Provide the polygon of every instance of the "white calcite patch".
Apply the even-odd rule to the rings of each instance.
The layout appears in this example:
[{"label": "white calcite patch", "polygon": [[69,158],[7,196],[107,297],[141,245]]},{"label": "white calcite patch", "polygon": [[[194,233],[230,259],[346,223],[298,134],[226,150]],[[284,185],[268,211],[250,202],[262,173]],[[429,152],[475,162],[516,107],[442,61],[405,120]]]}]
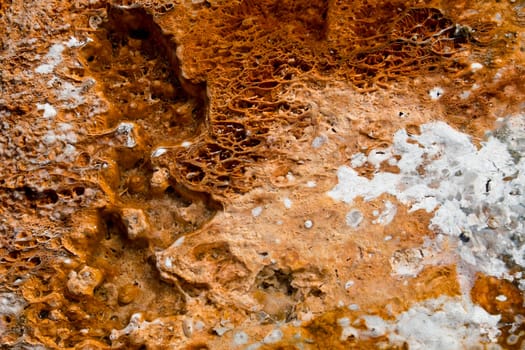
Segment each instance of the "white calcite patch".
[{"label": "white calcite patch", "polygon": [[263,210],[264,209],[260,206],[256,207],[251,210],[251,213],[253,217],[257,217],[260,216]]},{"label": "white calcite patch", "polygon": [[354,209],[349,212],[345,215],[346,223],[347,225],[353,228],[355,228],[359,227],[359,226],[363,220],[363,215],[358,209]]},{"label": "white calcite patch", "polygon": [[318,184],[314,181],[309,181],[306,183],[306,187],[311,188],[315,188],[317,185]]},{"label": "white calcite patch", "polygon": [[[156,331],[158,335],[159,329],[169,329],[174,334],[174,338],[181,338],[183,335],[190,336],[193,331],[193,321],[190,319],[179,320],[181,326],[177,328],[173,327],[173,322],[162,318],[157,318],[150,321],[147,321],[142,313],[134,313],[131,317],[127,326],[120,330],[114,329],[111,332],[109,338],[111,341],[113,347],[124,348],[128,345],[129,338],[144,339],[142,334],[151,334]],[[147,341],[154,343],[158,348],[158,344],[153,337],[149,337]]]},{"label": "white calcite patch", "polygon": [[443,263],[446,261],[444,256],[440,256],[440,248],[438,242],[427,240],[422,247],[401,249],[395,251],[390,258],[390,263],[393,275],[408,277],[415,277],[428,265],[439,263]]},{"label": "white calcite patch", "polygon": [[274,329],[268,334],[264,337],[263,342],[263,343],[270,344],[279,342],[283,337],[283,333],[282,330],[278,329]]},{"label": "white calcite patch", "polygon": [[443,88],[439,87],[434,87],[429,91],[429,95],[431,99],[431,100],[435,101],[440,99],[444,93],[444,92]]},{"label": "white calcite patch", "polygon": [[464,91],[460,94],[460,98],[463,100],[465,100],[469,98],[471,94],[471,92],[469,91]]},{"label": "white calcite patch", "polygon": [[182,246],[185,240],[185,236],[182,236],[178,238],[173,244],[174,247],[178,247]]},{"label": "white calcite patch", "polygon": [[348,280],[345,284],[345,289],[347,290],[351,288],[355,283],[354,281],[350,280]]},{"label": "white calcite patch", "polygon": [[312,142],[312,147],[316,149],[319,148],[327,142],[327,137],[323,135],[316,137]]},{"label": "white calcite patch", "polygon": [[[504,124],[484,141],[478,150],[469,137],[440,121],[421,125],[421,135],[409,135],[404,129],[395,133],[393,144],[385,153],[398,158],[399,173],[377,172],[372,179],[360,176],[351,166],[341,166],[337,173],[339,182],[328,194],[331,198],[351,204],[358,196],[368,201],[385,194],[391,195],[409,208],[409,212],[422,209],[434,214],[429,227],[437,233],[457,237],[463,234],[473,238],[465,242],[459,242],[458,252],[462,259],[476,269],[490,275],[501,277],[507,270],[502,255],[511,256],[514,263],[525,267],[525,246],[521,243],[525,237],[525,160],[522,156],[525,150],[525,132],[523,128],[525,116],[521,115],[506,120]],[[382,219],[385,223],[392,219],[393,208],[387,210],[386,206],[382,214],[387,213]]]},{"label": "white calcite patch", "polygon": [[88,38],[84,41],[78,40],[76,37],[72,36],[71,36],[69,40],[65,43],[68,48],[78,48],[83,46],[92,41],[92,39]]},{"label": "white calcite patch", "polygon": [[498,323],[501,315],[491,315],[482,308],[474,304],[466,298],[442,296],[436,299],[429,299],[414,305],[408,310],[398,315],[395,320],[386,320],[376,315],[365,315],[360,317],[367,329],[357,329],[351,326],[350,318],[345,317],[338,319],[337,323],[342,329],[341,340],[345,340],[350,337],[359,338],[372,338],[387,336],[392,345],[401,345],[406,344],[410,350],[459,350],[486,344],[494,343],[501,332],[498,328]]},{"label": "white calcite patch", "polygon": [[347,308],[352,311],[356,311],[359,310],[359,305],[355,304],[349,304]]},{"label": "white calcite patch", "polygon": [[57,112],[55,108],[51,105],[49,103],[39,104],[37,102],[36,107],[37,105],[37,110],[43,110],[43,117],[46,119],[50,119],[54,118],[57,114]]},{"label": "white calcite patch", "polygon": [[388,323],[381,318],[381,317],[373,315],[367,315],[362,317],[362,318],[365,322],[366,326],[368,330],[367,335],[371,337],[378,337],[382,336],[386,334],[389,328],[389,327]]},{"label": "white calcite patch", "polygon": [[159,157],[166,153],[167,152],[166,148],[165,148],[160,147],[156,149],[151,153],[151,157],[154,158]]},{"label": "white calcite patch", "polygon": [[169,257],[165,259],[164,264],[167,269],[171,269],[173,266],[173,264],[171,258],[169,258]]},{"label": "white calcite patch", "polygon": [[283,204],[286,209],[290,209],[292,206],[292,202],[290,198],[286,197],[284,198],[283,199]]},{"label": "white calcite patch", "polygon": [[213,326],[213,330],[218,336],[222,336],[228,332],[234,329],[234,327],[228,319],[221,319],[219,323],[214,328]]},{"label": "white calcite patch", "polygon": [[233,344],[236,346],[243,345],[247,343],[249,339],[248,335],[244,332],[241,331],[237,332],[236,332],[233,337]]},{"label": "white calcite patch", "polygon": [[354,168],[360,167],[360,166],[364,165],[367,160],[367,156],[363,153],[355,153],[351,158],[351,166]]},{"label": "white calcite patch", "polygon": [[433,299],[417,304],[397,317],[395,324],[390,325],[389,340],[393,343],[407,343],[410,350],[439,350],[443,349],[454,350],[464,349],[481,343],[494,342],[500,333],[497,325],[500,319],[500,315],[491,315],[481,308],[464,299],[444,297]]},{"label": "white calcite patch", "polygon": [[53,72],[55,68],[62,60],[62,53],[65,48],[63,44],[55,44],[51,46],[49,51],[44,58],[44,63],[38,66],[35,70],[36,73],[43,74],[49,74]]},{"label": "white calcite patch", "polygon": [[73,145],[69,144],[66,144],[62,152],[55,159],[59,162],[63,162],[72,161],[77,153],[76,149]]},{"label": "white calcite patch", "polygon": [[359,336],[359,331],[350,325],[350,321],[348,317],[344,317],[337,320],[338,325],[342,328],[342,332],[340,338],[341,341],[346,341],[349,337],[358,338]]},{"label": "white calcite patch", "polygon": [[25,300],[20,296],[19,296],[14,293],[2,293],[0,296],[0,315],[17,315],[22,312],[26,304]]},{"label": "white calcite patch", "polygon": [[507,297],[504,295],[498,295],[495,299],[498,301],[503,302],[507,301]]},{"label": "white calcite patch", "polygon": [[57,89],[57,97],[59,100],[64,102],[64,107],[71,109],[77,107],[85,102],[84,98],[82,95],[88,84],[89,86],[89,80],[85,86],[76,86],[66,81],[62,81],[61,85],[59,89]]},{"label": "white calcite patch", "polygon": [[262,345],[262,343],[258,342],[251,344],[244,349],[247,350],[255,350],[259,349]]},{"label": "white calcite patch", "polygon": [[117,126],[116,130],[116,134],[124,136],[124,141],[123,145],[128,148],[132,148],[136,146],[137,142],[133,136],[134,123],[122,122]]},{"label": "white calcite patch", "polygon": [[369,152],[367,159],[368,163],[374,165],[375,168],[378,169],[383,161],[388,160],[392,157],[392,155],[390,149],[376,149],[378,150],[373,150]]},{"label": "white calcite patch", "polygon": [[392,221],[395,216],[397,212],[397,208],[395,204],[394,204],[390,201],[385,201],[385,205],[384,210],[380,213],[378,213],[377,217],[372,223],[376,224],[387,225]]},{"label": "white calcite patch", "polygon": [[472,64],[471,62],[470,69],[474,72],[475,72],[483,68],[483,65],[477,62],[473,62]]}]

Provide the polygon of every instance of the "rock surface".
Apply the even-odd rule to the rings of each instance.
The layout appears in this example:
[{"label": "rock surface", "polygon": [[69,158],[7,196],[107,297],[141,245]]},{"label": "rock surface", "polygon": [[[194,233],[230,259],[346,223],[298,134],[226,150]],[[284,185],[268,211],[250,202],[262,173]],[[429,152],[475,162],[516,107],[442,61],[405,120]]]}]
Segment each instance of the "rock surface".
[{"label": "rock surface", "polygon": [[525,5],[519,1],[426,1],[230,0],[44,1],[0,1],[0,203],[0,344],[13,349],[326,349],[408,348],[412,349],[523,348],[525,274],[525,124],[524,97]]}]

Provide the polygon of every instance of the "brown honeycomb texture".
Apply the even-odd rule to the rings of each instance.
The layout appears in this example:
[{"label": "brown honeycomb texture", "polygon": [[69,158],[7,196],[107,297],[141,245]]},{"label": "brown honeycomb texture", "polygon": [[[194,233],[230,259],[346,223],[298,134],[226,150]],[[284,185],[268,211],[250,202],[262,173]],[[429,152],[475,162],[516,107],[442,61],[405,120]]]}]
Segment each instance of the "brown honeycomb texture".
[{"label": "brown honeycomb texture", "polygon": [[[405,349],[414,346],[371,327],[368,315],[377,315],[390,323],[427,299],[465,297],[491,315],[501,315],[499,338],[483,338],[480,348],[522,348],[525,343],[524,298],[519,279],[500,278],[477,272],[463,277],[457,257],[450,253],[458,242],[443,243],[431,264],[426,261],[426,243],[439,235],[431,229],[432,214],[399,204],[394,218],[385,226],[366,221],[357,231],[349,228],[346,204],[333,202],[326,194],[337,182],[336,170],[356,153],[390,147],[399,128],[419,136],[423,123],[441,121],[470,136],[478,147],[501,117],[522,113],[525,108],[525,34],[525,3],[520,0],[308,0],[139,0],[135,1],[65,0],[34,1],[0,0],[0,349]],[[396,199],[388,193],[373,199],[357,199],[354,204],[367,219]],[[400,173],[398,166],[385,162],[355,167],[361,177],[371,179],[379,172]],[[416,274],[400,278],[391,267],[415,262],[421,265]],[[507,256],[509,273],[521,273],[522,267]],[[430,93],[438,85],[437,99]]]}]

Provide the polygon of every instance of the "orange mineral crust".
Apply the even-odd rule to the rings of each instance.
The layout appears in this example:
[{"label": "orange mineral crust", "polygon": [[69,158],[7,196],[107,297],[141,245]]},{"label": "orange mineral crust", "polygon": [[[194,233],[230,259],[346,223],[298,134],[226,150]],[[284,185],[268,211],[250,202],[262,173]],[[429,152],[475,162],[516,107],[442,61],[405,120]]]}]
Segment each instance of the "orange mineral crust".
[{"label": "orange mineral crust", "polygon": [[44,1],[0,0],[0,349],[522,349],[525,345],[525,110],[525,2],[518,0],[457,1],[419,0],[242,0]]}]

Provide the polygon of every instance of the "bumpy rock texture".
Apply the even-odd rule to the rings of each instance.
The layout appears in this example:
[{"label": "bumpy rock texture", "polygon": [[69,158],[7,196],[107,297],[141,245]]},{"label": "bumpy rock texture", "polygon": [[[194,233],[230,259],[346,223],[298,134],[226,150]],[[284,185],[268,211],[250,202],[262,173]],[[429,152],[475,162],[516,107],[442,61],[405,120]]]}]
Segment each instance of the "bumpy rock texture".
[{"label": "bumpy rock texture", "polygon": [[0,344],[9,349],[335,349],[362,348],[460,349],[472,346],[518,348],[524,345],[525,189],[525,61],[525,5],[522,1],[244,0],[44,1],[0,0],[0,301]]}]

